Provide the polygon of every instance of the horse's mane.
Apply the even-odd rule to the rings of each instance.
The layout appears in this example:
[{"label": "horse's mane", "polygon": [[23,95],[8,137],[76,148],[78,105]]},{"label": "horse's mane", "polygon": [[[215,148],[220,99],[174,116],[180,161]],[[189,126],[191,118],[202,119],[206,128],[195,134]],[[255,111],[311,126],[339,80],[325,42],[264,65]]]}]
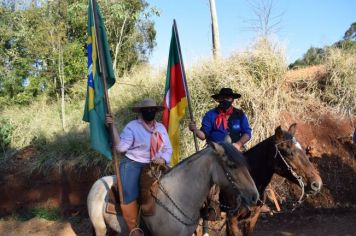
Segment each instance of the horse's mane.
[{"label": "horse's mane", "polygon": [[225,141],[221,142],[218,143],[224,148],[225,152],[230,160],[231,160],[236,163],[239,163],[247,167],[248,167],[248,164],[243,154],[238,150],[230,143]]},{"label": "horse's mane", "polygon": [[[236,149],[233,145],[228,142],[224,141],[218,143],[223,147],[226,154],[230,160],[234,162],[245,166],[248,167],[248,163],[246,162],[245,158],[241,152]],[[181,168],[184,166],[188,165],[193,162],[197,160],[203,155],[205,155],[207,151],[212,150],[209,146],[193,154],[179,162],[178,164],[165,173],[165,175],[169,174],[173,169]]]},{"label": "horse's mane", "polygon": [[182,168],[180,167],[185,166],[193,162],[203,155],[205,154],[208,149],[209,148],[205,148],[201,150],[195,153],[194,153],[188,157],[184,159],[178,163],[172,168],[164,174],[166,175],[172,171],[173,169]]},{"label": "horse's mane", "polygon": [[[270,151],[274,153],[275,153],[275,147],[276,143],[275,139],[275,135],[273,135],[263,140],[259,143],[247,150],[244,155],[249,158],[248,159],[248,163],[251,165],[252,162],[257,162],[259,165],[262,158],[266,159],[264,155]],[[295,137],[289,133],[288,132],[283,130],[283,139],[286,140],[291,140]]]}]

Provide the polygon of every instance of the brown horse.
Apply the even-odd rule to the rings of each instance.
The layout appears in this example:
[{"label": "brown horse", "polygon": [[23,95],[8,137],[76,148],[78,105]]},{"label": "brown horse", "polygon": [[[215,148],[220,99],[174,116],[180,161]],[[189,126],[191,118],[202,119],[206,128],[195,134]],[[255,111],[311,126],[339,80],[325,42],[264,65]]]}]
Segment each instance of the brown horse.
[{"label": "brown horse", "polygon": [[[322,185],[322,181],[317,170],[309,160],[301,146],[294,136],[296,129],[296,124],[292,124],[287,131],[282,130],[280,126],[275,129],[275,134],[253,147],[244,154],[249,165],[250,169],[250,173],[255,183],[260,195],[263,196],[265,189],[270,182],[274,173],[283,177],[294,183],[299,184],[302,190],[302,195],[299,200],[300,202],[305,192],[314,194],[320,191]],[[227,235],[231,235],[235,236],[240,235],[250,235],[256,223],[259,216],[262,204],[261,205],[248,209],[240,207],[239,211],[227,220]],[[227,194],[221,193],[221,201],[223,202],[229,198]],[[241,229],[240,231],[238,224],[240,220]]]}]

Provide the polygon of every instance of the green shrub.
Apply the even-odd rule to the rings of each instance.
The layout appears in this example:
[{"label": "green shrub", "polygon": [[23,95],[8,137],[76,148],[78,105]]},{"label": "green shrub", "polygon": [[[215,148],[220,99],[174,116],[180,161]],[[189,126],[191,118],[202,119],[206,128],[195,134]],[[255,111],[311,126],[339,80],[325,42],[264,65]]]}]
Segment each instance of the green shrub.
[{"label": "green shrub", "polygon": [[15,127],[11,124],[9,120],[2,118],[0,118],[0,145],[3,152],[5,152],[8,147],[10,146],[12,137],[12,134]]},{"label": "green shrub", "polygon": [[32,208],[26,209],[28,208],[24,209],[21,209],[13,211],[11,215],[11,218],[16,221],[27,221],[35,217],[38,218],[45,219],[51,221],[55,221],[61,219],[60,211],[59,208]]},{"label": "green shrub", "polygon": [[32,219],[34,217],[32,212],[28,210],[24,210],[26,211],[13,211],[11,215],[11,217],[13,220],[22,222],[25,221]]},{"label": "green shrub", "polygon": [[302,59],[298,59],[293,63],[289,65],[289,68],[292,69],[306,67],[308,66],[321,64],[324,62],[325,58],[325,50],[324,48],[310,47],[305,54],[304,54]]},{"label": "green shrub", "polygon": [[59,209],[57,208],[34,208],[33,210],[32,208],[32,213],[34,216],[35,217],[48,220],[51,221],[55,221],[60,219],[61,218]]}]

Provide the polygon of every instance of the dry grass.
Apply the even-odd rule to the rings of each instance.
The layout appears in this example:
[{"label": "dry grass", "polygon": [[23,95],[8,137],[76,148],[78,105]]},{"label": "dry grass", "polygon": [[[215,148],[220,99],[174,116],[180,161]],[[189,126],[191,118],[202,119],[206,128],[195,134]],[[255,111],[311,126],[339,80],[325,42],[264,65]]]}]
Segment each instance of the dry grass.
[{"label": "dry grass", "polygon": [[[299,113],[303,112],[302,102],[298,98],[294,98],[290,91],[286,89],[284,77],[287,69],[287,66],[283,50],[277,45],[263,39],[258,41],[250,48],[244,52],[237,54],[230,58],[219,62],[209,61],[204,62],[197,66],[188,72],[188,84],[190,91],[195,118],[199,123],[206,111],[216,106],[216,104],[210,96],[218,91],[221,87],[230,87],[234,90],[242,94],[242,98],[234,102],[236,107],[240,107],[244,110],[248,117],[253,131],[253,138],[249,144],[251,146],[272,135],[274,130],[281,122],[281,113],[285,111]],[[192,140],[192,136],[187,129],[187,122],[184,123],[182,135],[183,157],[194,152],[194,146]]]},{"label": "dry grass", "polygon": [[328,48],[324,65],[310,67],[298,70],[289,71],[286,75],[286,79],[289,83],[290,88],[295,91],[301,99],[310,98],[314,99],[314,103],[318,104],[340,115],[347,115],[354,116],[356,113],[356,101],[355,97],[356,91],[356,58],[355,56],[356,52],[351,50],[344,50],[337,48]]},{"label": "dry grass", "polygon": [[328,55],[326,61],[326,69],[328,75],[325,80],[324,91],[321,98],[329,105],[337,109],[341,113],[345,114],[349,114],[356,115],[356,58],[355,56],[356,52],[352,51],[348,51],[336,48],[333,48],[327,51]]},{"label": "dry grass", "polygon": [[[210,96],[217,92],[223,87],[229,87],[242,94],[242,98],[235,102],[235,106],[242,108],[248,116],[253,132],[253,137],[248,146],[253,145],[273,134],[275,127],[281,124],[281,114],[287,112],[305,119],[311,119],[309,109],[316,107],[323,109],[325,102],[341,111],[350,110],[355,113],[355,58],[344,52],[335,50],[329,52],[325,69],[325,86],[321,89],[318,81],[308,79],[309,73],[304,76],[299,77],[292,83],[286,80],[287,65],[284,52],[278,44],[264,39],[260,39],[245,51],[234,55],[230,58],[219,61],[204,60],[187,71],[187,78],[195,120],[200,123],[204,113],[217,105]],[[88,166],[93,164],[104,163],[108,164],[107,168],[111,168],[106,160],[89,148],[88,124],[82,121],[84,98],[79,95],[84,94],[86,81],[82,81],[82,89],[78,88],[77,92],[79,97],[77,101],[67,102],[66,113],[66,127],[64,131],[61,127],[59,104],[47,104],[45,98],[27,107],[13,107],[3,110],[1,116],[7,118],[16,127],[12,136],[11,149],[17,149],[33,143],[40,147],[41,157],[38,168],[53,164],[60,165],[62,159],[71,160],[75,165]],[[127,122],[135,118],[136,114],[129,109],[137,102],[146,97],[151,97],[159,103],[163,101],[165,81],[165,71],[153,73],[148,66],[142,66],[122,78],[118,78],[116,83],[110,91],[111,106],[117,127],[120,131]],[[187,128],[188,114],[181,124],[181,133],[182,159],[195,152],[192,134]],[[199,142],[201,148],[205,142]]]}]

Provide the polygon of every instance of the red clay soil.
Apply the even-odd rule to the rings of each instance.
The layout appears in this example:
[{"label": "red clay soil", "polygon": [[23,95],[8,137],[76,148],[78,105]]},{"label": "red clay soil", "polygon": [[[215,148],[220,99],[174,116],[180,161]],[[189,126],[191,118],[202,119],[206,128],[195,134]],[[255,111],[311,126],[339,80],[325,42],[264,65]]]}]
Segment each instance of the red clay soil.
[{"label": "red clay soil", "polygon": [[0,166],[0,184],[2,190],[0,196],[0,217],[10,214],[14,211],[23,211],[30,208],[39,207],[60,208],[62,214],[66,215],[79,208],[85,206],[87,195],[91,186],[99,176],[100,171],[97,167],[84,171],[79,171],[70,167],[64,162],[61,168],[53,168],[48,171],[37,171],[31,172],[30,167],[37,156],[36,150],[31,145],[18,152],[10,158],[1,161]]},{"label": "red clay soil", "polygon": [[313,66],[310,66],[305,68],[301,68],[296,70],[288,70],[284,78],[285,80],[290,82],[302,79],[310,79],[317,80],[324,77],[326,74],[326,69],[324,65],[317,65]]},{"label": "red clay soil", "polygon": [[[296,136],[301,145],[306,149],[311,161],[315,164],[319,171],[323,182],[323,187],[321,193],[310,197],[303,203],[304,207],[308,206],[320,208],[351,207],[356,207],[356,145],[352,140],[352,135],[354,131],[350,118],[341,119],[330,114],[326,114],[318,117],[318,123],[309,123],[301,122],[287,114],[284,114],[285,125],[297,121],[297,129]],[[288,189],[291,195],[299,196],[300,192],[297,186],[293,185],[283,189],[284,191]],[[278,193],[278,184],[282,182],[281,178],[275,177],[274,187],[275,185]],[[281,200],[290,201],[284,192],[280,192]],[[353,123],[356,124],[355,118]]]}]

